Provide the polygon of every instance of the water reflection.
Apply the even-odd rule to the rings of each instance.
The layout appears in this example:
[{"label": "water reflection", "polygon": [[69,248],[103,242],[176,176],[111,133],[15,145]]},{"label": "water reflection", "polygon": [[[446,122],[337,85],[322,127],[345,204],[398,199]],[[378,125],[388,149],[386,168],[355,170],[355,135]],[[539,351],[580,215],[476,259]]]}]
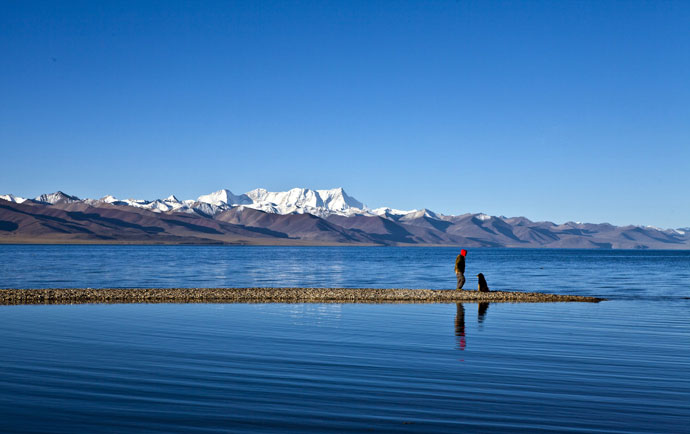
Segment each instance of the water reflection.
[{"label": "water reflection", "polygon": [[490,303],[486,302],[482,302],[478,304],[478,324],[482,324],[484,320]]},{"label": "water reflection", "polygon": [[[457,303],[457,308],[455,320],[455,334],[458,338],[458,347],[460,350],[464,350],[467,344],[466,339],[465,310],[462,303]],[[478,317],[477,315],[478,324],[481,326],[485,319],[490,303],[486,302],[478,303]]]},{"label": "water reflection", "polygon": [[457,303],[457,311],[455,319],[455,335],[458,336],[458,346],[460,350],[464,350],[466,346],[465,325],[465,312],[462,303]]}]

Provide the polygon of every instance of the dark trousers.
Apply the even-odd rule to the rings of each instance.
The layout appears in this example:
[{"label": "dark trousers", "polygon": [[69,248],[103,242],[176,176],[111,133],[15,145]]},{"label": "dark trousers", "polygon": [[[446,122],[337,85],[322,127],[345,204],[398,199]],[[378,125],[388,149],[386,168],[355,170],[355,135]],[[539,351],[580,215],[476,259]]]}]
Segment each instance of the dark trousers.
[{"label": "dark trousers", "polygon": [[456,273],[457,279],[457,288],[455,289],[459,290],[462,289],[462,288],[465,283],[465,278],[463,273],[458,273],[460,272]]}]

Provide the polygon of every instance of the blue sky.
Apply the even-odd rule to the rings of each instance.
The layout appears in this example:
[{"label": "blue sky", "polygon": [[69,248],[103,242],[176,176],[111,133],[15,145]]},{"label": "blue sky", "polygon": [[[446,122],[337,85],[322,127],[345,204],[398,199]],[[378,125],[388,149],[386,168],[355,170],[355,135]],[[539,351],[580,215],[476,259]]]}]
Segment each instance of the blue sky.
[{"label": "blue sky", "polygon": [[690,225],[690,1],[438,2],[287,2],[54,2],[4,1],[0,6],[0,192],[31,197],[58,189],[82,197],[116,196],[154,199],[172,194],[189,199],[225,187],[238,194],[259,187],[278,191],[298,186],[317,189],[340,187],[371,207],[426,208],[449,214],[477,212],[560,222],[568,220],[681,227]]}]

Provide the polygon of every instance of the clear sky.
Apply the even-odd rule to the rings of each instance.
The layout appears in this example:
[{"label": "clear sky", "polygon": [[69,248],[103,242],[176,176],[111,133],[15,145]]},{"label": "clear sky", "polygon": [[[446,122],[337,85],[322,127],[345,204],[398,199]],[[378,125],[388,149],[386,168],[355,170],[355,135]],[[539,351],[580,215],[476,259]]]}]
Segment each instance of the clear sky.
[{"label": "clear sky", "polygon": [[448,214],[475,212],[563,222],[568,220],[677,227],[690,227],[690,1],[524,1],[449,1],[236,2],[114,1],[55,2],[3,1],[0,7],[0,192],[28,197],[59,190],[82,197],[164,198],[172,193],[185,200],[226,187],[237,194],[259,187],[277,191],[301,186],[316,189],[341,187],[370,207],[425,208]]}]

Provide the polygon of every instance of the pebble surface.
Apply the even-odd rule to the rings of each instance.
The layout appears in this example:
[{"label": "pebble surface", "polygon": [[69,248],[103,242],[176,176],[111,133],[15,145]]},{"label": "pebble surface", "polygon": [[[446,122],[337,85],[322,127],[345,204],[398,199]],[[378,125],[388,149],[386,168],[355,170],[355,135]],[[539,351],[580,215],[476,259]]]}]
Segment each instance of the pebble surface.
[{"label": "pebble surface", "polygon": [[571,295],[562,295],[533,292],[494,291],[484,292],[461,290],[343,288],[159,288],[103,289],[80,288],[78,289],[0,289],[0,305],[57,304],[118,303],[444,303],[477,302],[596,302],[606,300],[601,298]]}]

